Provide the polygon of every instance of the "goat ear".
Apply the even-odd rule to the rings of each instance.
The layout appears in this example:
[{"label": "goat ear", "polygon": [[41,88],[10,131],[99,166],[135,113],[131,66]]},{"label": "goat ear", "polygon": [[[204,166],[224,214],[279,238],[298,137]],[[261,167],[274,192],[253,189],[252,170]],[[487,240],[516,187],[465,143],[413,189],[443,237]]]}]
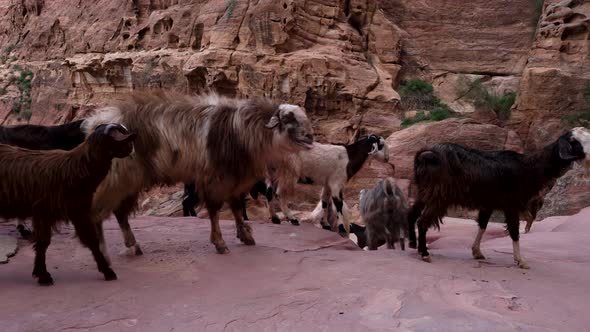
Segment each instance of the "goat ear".
[{"label": "goat ear", "polygon": [[269,123],[266,123],[265,127],[271,129],[275,127],[279,124],[280,120],[277,114],[276,114],[272,116],[268,122]]},{"label": "goat ear", "polygon": [[572,154],[572,147],[570,143],[567,139],[563,137],[558,140],[558,150],[559,156],[562,160],[567,161],[578,159],[578,157]]}]

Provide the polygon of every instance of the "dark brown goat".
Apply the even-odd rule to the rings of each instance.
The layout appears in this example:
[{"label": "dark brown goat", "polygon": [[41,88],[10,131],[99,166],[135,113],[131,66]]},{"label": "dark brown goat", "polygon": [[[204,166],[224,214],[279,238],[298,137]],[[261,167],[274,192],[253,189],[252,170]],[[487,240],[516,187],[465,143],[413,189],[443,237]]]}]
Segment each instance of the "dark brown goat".
[{"label": "dark brown goat", "polygon": [[[55,149],[64,150],[70,150],[82,143],[85,139],[85,134],[80,127],[84,120],[78,120],[73,122],[54,126],[31,125],[31,124],[12,126],[0,126],[0,143],[12,145],[33,150],[51,150]],[[128,221],[127,211],[133,208],[136,203],[132,198],[123,202],[118,210],[114,211],[115,216],[121,230],[126,234],[125,243],[129,249],[135,245],[135,240]],[[17,229],[23,238],[30,238],[31,232],[25,226],[24,220],[18,220]],[[196,204],[195,197],[189,196],[183,202],[183,206],[194,202],[192,206]],[[185,184],[185,191],[194,191],[194,184]],[[142,254],[140,246],[135,246],[134,252],[137,256]],[[191,185],[193,189],[189,189]]]},{"label": "dark brown goat", "polygon": [[[33,150],[51,150],[55,149],[66,150],[70,150],[82,143],[86,137],[80,128],[82,120],[78,120],[70,123],[60,125],[52,126],[33,125],[29,124],[13,126],[0,126],[0,143],[11,145]],[[24,220],[18,220],[17,229],[20,234],[23,238],[30,238],[31,232],[25,226]]]},{"label": "dark brown goat", "polygon": [[51,230],[60,222],[72,222],[80,241],[91,250],[100,272],[104,274],[105,280],[114,280],[118,277],[109,266],[99,247],[99,239],[91,222],[90,213],[93,194],[110,169],[113,158],[123,158],[129,156],[133,149],[132,142],[137,135],[129,133],[125,127],[117,124],[105,124],[97,127],[85,142],[70,151],[56,150],[38,151],[0,144],[0,216],[6,218],[16,218],[23,219],[31,217],[33,221],[33,236],[36,253],[33,274],[41,285],[50,285],[54,282],[46,267],[45,258],[47,249],[51,240]]},{"label": "dark brown goat", "polygon": [[536,215],[538,207],[539,193],[568,170],[574,161],[588,160],[590,153],[590,132],[583,128],[575,128],[560,136],[556,141],[537,151],[527,154],[520,154],[513,151],[481,151],[454,144],[438,144],[429,149],[420,150],[416,155],[414,162],[415,179],[418,189],[418,195],[408,217],[409,223],[410,247],[416,248],[416,237],[414,227],[417,220],[419,230],[418,249],[425,261],[431,261],[426,245],[426,233],[428,228],[439,226],[449,207],[456,206],[479,210],[477,221],[479,225],[479,231],[472,247],[472,254],[475,259],[484,259],[480,249],[480,243],[490,217],[494,210],[504,211],[508,231],[513,241],[513,251],[514,259],[520,268],[529,268],[520,255],[519,236],[519,215],[529,212]]}]

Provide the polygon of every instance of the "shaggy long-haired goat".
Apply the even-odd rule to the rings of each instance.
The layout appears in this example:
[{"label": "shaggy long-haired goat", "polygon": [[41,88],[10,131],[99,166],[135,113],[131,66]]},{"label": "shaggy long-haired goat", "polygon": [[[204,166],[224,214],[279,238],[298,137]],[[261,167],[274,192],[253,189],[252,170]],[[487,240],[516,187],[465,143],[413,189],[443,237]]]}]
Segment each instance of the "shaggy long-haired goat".
[{"label": "shaggy long-haired goat", "polygon": [[418,249],[424,261],[431,261],[426,245],[426,233],[428,228],[433,227],[440,228],[440,224],[449,207],[456,206],[479,210],[478,222],[479,230],[472,247],[472,254],[475,259],[484,259],[480,249],[480,243],[490,217],[494,210],[504,211],[508,231],[513,241],[513,251],[514,259],[520,268],[529,268],[520,253],[519,240],[519,215],[527,213],[538,197],[539,193],[545,186],[564,174],[576,160],[590,159],[590,133],[582,128],[574,128],[561,136],[554,142],[535,152],[524,154],[511,151],[481,151],[454,144],[438,144],[429,149],[418,151],[414,159],[415,182],[417,186],[417,198],[409,213],[410,247],[416,248],[416,237],[414,227],[417,220],[419,234],[418,239]]},{"label": "shaggy long-haired goat", "polygon": [[[229,203],[235,219],[237,236],[244,244],[255,245],[251,227],[245,223],[241,215],[240,195],[248,191],[257,180],[264,177],[267,165],[284,158],[287,154],[310,148],[313,141],[313,133],[310,122],[302,108],[294,105],[273,103],[265,99],[245,100],[223,98],[215,95],[205,96],[189,96],[158,90],[131,94],[115,106],[106,107],[98,110],[83,123],[83,130],[89,131],[102,122],[120,122],[137,134],[134,158],[117,159],[105,181],[99,186],[94,198],[94,215],[98,223],[98,234],[102,235],[101,221],[117,210],[121,217],[126,217],[133,209],[140,192],[156,185],[172,185],[179,182],[195,183],[198,197],[203,199],[211,221],[211,240],[219,254],[229,252],[221,233],[218,212],[225,201]],[[130,229],[123,230],[126,241],[134,238]]]},{"label": "shaggy long-haired goat", "polygon": [[[286,197],[290,195],[296,182],[304,184],[317,184],[322,186],[321,199],[317,205],[321,204],[321,224],[324,229],[336,231],[336,228],[342,236],[348,236],[350,223],[343,210],[344,205],[343,190],[345,185],[363,166],[367,160],[372,159],[387,163],[389,159],[388,149],[382,136],[370,135],[348,145],[314,143],[312,149],[302,151],[292,158],[292,168],[295,172],[294,177],[286,172],[287,176],[277,175],[276,198],[282,211],[291,223],[299,224],[298,220],[289,209]],[[328,208],[331,203],[335,204],[337,216],[335,225],[329,225]],[[273,222],[281,223],[270,203],[270,212]]]},{"label": "shaggy long-haired goat", "polygon": [[91,250],[99,271],[103,273],[106,280],[113,280],[117,278],[99,248],[99,241],[90,217],[93,194],[110,169],[113,158],[124,158],[132,152],[135,134],[131,134],[123,126],[116,124],[105,124],[97,127],[84,143],[69,151],[58,150],[44,151],[35,151],[3,144],[0,145],[0,216],[7,218],[16,218],[23,219],[31,217],[33,221],[33,235],[36,253],[33,274],[41,285],[49,285],[53,283],[53,279],[47,270],[45,260],[46,252],[51,240],[51,230],[60,222],[72,222],[80,241]]},{"label": "shaggy long-haired goat", "polygon": [[402,191],[396,184],[394,178],[386,178],[381,180],[372,189],[363,189],[359,194],[359,209],[361,217],[366,227],[366,242],[370,250],[375,250],[382,244],[387,243],[387,247],[390,249],[395,249],[395,242],[400,242],[401,249],[405,251],[405,240],[408,235],[408,227],[407,218],[408,204]]},{"label": "shaggy long-haired goat", "polygon": [[[79,127],[83,120],[79,120],[71,123],[53,126],[30,125],[4,126],[0,126],[0,143],[11,145],[33,150],[51,150],[55,149],[66,150],[70,150],[82,143],[86,137]],[[25,221],[19,219],[17,225],[17,230],[24,239],[30,237],[31,233],[25,226]]]}]

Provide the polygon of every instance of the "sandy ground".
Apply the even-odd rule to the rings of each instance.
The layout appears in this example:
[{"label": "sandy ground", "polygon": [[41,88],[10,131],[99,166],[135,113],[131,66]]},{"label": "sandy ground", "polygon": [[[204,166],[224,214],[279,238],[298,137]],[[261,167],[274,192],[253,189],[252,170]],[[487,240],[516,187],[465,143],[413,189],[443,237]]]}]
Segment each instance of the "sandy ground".
[{"label": "sandy ground", "polygon": [[[510,241],[500,224],[491,224],[482,244],[485,261],[472,260],[469,247],[478,227],[473,221],[447,220],[440,232],[430,231],[432,263],[422,262],[415,251],[381,250],[371,252],[358,249],[353,242],[308,224],[297,227],[285,224],[253,223],[257,245],[250,248],[237,242],[232,221],[222,221],[222,231],[231,251],[229,255],[217,255],[209,242],[209,221],[190,218],[159,218],[143,217],[132,220],[132,225],[145,253],[142,257],[127,257],[114,219],[106,223],[109,251],[119,280],[108,282],[102,280],[89,251],[77,242],[70,227],[64,227],[61,234],[55,235],[48,251],[48,268],[56,281],[53,287],[40,287],[31,276],[34,253],[30,243],[19,240],[19,250],[9,263],[0,265],[0,331],[334,331],[557,331],[582,331],[590,326],[588,311],[590,288],[590,226],[588,209],[572,217],[553,218],[534,224],[532,232],[522,236],[522,254],[532,268],[525,271],[514,266]],[[0,234],[12,234],[13,224],[0,224]]]}]

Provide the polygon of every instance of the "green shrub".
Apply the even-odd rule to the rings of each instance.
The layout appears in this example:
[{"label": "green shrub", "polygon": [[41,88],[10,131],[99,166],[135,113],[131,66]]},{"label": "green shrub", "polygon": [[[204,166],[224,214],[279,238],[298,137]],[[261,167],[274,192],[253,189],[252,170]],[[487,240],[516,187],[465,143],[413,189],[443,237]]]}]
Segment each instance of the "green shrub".
[{"label": "green shrub", "polygon": [[414,110],[418,109],[423,110],[429,110],[439,105],[440,105],[440,100],[433,95],[433,86],[419,79],[411,79],[413,80],[402,81],[398,87],[398,91],[400,95],[402,108],[409,110]]},{"label": "green shrub", "polygon": [[433,93],[433,86],[419,79],[410,79],[412,80],[402,81],[398,89],[401,99],[402,109],[409,110],[421,110],[412,118],[406,118],[402,120],[402,127],[407,127],[413,124],[420,122],[440,121],[453,116],[452,111],[448,106],[440,101]]},{"label": "green shrub", "polygon": [[435,109],[430,112],[430,118],[434,121],[440,121],[448,118],[451,117],[451,113],[449,111],[447,106],[447,108],[441,107]]},{"label": "green shrub", "polygon": [[457,91],[459,98],[465,98],[472,101],[477,109],[484,109],[493,111],[500,120],[504,121],[509,119],[511,115],[511,109],[516,99],[516,93],[511,92],[501,95],[488,91],[483,85],[480,79],[472,81],[462,75],[458,80]]},{"label": "green shrub", "polygon": [[32,82],[34,75],[32,71],[23,69],[21,66],[15,65],[12,68],[13,71],[9,77],[9,82],[3,89],[5,92],[8,85],[15,85],[18,90],[18,98],[13,103],[11,109],[11,113],[27,120],[31,118],[32,112],[31,107],[32,99],[31,94]]}]

